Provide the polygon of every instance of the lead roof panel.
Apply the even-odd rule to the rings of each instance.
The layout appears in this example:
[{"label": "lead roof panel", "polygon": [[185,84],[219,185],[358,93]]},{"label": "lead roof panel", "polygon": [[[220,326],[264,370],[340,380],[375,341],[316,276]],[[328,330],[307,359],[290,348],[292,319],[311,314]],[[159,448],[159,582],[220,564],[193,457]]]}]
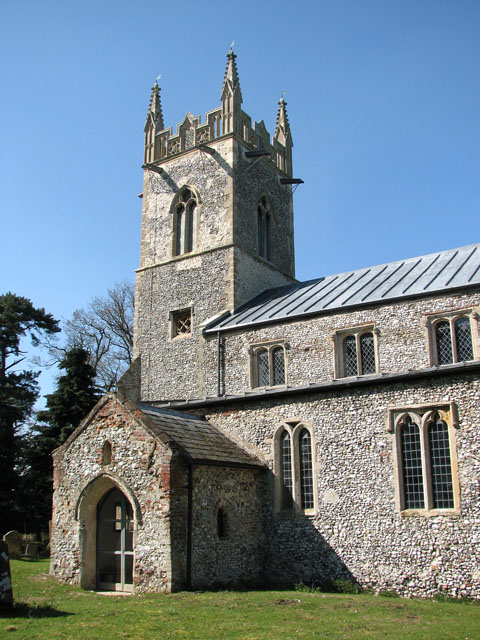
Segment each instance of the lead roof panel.
[{"label": "lead roof panel", "polygon": [[331,311],[378,303],[480,285],[480,243],[460,248],[329,276],[274,289],[267,290],[228,316],[213,323],[206,328],[204,332],[209,333],[301,317],[307,315],[315,315]]}]

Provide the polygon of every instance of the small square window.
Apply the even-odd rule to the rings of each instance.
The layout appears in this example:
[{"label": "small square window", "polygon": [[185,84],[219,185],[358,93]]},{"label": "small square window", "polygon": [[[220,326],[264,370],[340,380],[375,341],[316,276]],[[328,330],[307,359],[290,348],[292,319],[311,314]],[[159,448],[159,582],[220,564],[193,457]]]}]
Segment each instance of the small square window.
[{"label": "small square window", "polygon": [[429,314],[426,318],[426,324],[430,362],[433,367],[478,359],[478,347],[476,338],[478,334],[478,313],[472,309],[462,309],[464,310],[453,311],[437,314]]},{"label": "small square window", "polygon": [[360,376],[378,373],[379,369],[378,342],[378,330],[372,325],[363,325],[355,328],[336,331],[332,337],[334,345],[335,357],[335,377],[338,378]]},{"label": "small square window", "polygon": [[179,310],[171,313],[171,337],[172,339],[191,335],[192,329],[192,311],[189,307],[188,309]]}]

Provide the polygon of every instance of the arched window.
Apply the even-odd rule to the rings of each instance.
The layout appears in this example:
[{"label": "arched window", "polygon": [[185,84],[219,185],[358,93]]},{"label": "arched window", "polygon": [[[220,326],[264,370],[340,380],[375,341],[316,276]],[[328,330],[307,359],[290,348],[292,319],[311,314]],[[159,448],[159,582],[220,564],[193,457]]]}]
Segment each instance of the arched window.
[{"label": "arched window", "polygon": [[285,422],[277,432],[274,439],[275,445],[276,491],[277,510],[286,511],[293,509],[312,512],[315,507],[315,490],[312,445],[312,435],[309,429],[302,422]]},{"label": "arched window", "polygon": [[292,491],[293,485],[292,453],[291,450],[291,439],[290,434],[286,431],[284,431],[280,439],[281,449],[281,484],[282,492],[281,501],[282,509],[288,509],[292,507],[293,503]]},{"label": "arched window", "polygon": [[459,426],[454,403],[447,403],[436,407],[419,406],[408,409],[389,409],[389,432],[395,432],[394,443],[394,451],[396,462],[396,472],[399,490],[397,504],[400,510],[416,510],[423,512],[438,510],[439,514],[458,509],[459,491],[455,452],[455,426]]},{"label": "arched window", "polygon": [[271,212],[270,205],[266,196],[262,196],[257,207],[257,251],[259,256],[269,260],[271,259]]},{"label": "arched window", "polygon": [[107,465],[111,463],[112,457],[112,447],[111,442],[107,440],[107,441],[104,442],[102,449],[102,453],[101,464],[103,465]]},{"label": "arched window", "polygon": [[286,377],[285,374],[285,350],[283,345],[273,344],[270,345],[254,347],[251,352],[252,356],[252,387],[264,387],[284,385]]},{"label": "arched window", "polygon": [[307,429],[303,429],[299,436],[300,460],[301,503],[302,509],[314,509],[313,481],[313,470],[312,461],[311,438],[310,433]]},{"label": "arched window", "polygon": [[219,539],[224,539],[228,537],[228,523],[227,514],[224,508],[220,507],[217,511],[217,534]]},{"label": "arched window", "polygon": [[432,421],[428,425],[428,435],[431,475],[433,508],[453,508],[454,504],[453,487],[448,430],[446,423],[441,420],[439,415],[435,414]]},{"label": "arched window", "polygon": [[406,509],[420,509],[424,508],[424,494],[420,434],[419,428],[417,424],[413,423],[409,416],[401,428],[400,437],[401,441],[404,501]]},{"label": "arched window", "polygon": [[196,224],[197,198],[193,191],[189,187],[184,187],[175,198],[173,206],[173,234],[174,238],[173,243],[173,255],[177,256],[192,252],[194,248],[196,240]]}]

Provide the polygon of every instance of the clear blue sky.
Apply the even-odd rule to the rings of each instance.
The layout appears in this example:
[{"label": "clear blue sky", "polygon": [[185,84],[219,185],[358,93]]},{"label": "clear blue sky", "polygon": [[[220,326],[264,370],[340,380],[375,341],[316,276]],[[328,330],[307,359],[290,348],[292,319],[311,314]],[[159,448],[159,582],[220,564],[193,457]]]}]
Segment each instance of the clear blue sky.
[{"label": "clear blue sky", "polygon": [[[143,127],[152,83],[159,73],[166,126],[176,126],[188,110],[199,116],[218,105],[227,49],[234,39],[245,111],[273,132],[279,95],[285,90],[294,142],[294,175],[306,181],[295,192],[297,277],[305,279],[479,242],[480,182],[480,2],[476,0],[326,0],[227,3],[218,0],[194,2],[26,0],[19,2],[0,1],[1,128],[1,212],[0,291],[12,290],[62,319],[119,280],[132,279],[138,263],[141,210]],[[52,390],[47,379],[43,392]]]}]

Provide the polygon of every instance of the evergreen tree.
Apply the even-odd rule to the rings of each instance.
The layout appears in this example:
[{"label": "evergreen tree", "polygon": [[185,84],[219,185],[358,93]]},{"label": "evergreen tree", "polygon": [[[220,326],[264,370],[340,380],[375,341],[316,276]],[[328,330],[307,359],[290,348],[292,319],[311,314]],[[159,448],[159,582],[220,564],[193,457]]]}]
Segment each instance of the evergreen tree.
[{"label": "evergreen tree", "polygon": [[19,468],[22,437],[20,430],[32,413],[34,403],[38,395],[37,381],[38,373],[28,370],[18,370],[18,365],[26,358],[20,348],[20,340],[28,334],[34,347],[40,343],[39,334],[50,334],[60,331],[57,321],[43,309],[36,309],[30,300],[10,293],[0,295],[0,510],[2,524],[0,534],[11,528],[21,528],[22,521],[17,502],[17,495],[19,487]]},{"label": "evergreen tree", "polygon": [[24,457],[24,473],[22,477],[21,500],[25,509],[30,504],[30,528],[39,531],[48,529],[48,522],[51,516],[51,503],[53,478],[52,451],[63,443],[86,416],[98,400],[99,394],[94,382],[95,370],[88,362],[90,353],[80,348],[74,348],[67,352],[59,365],[66,373],[58,378],[56,391],[46,396],[46,410],[38,412],[37,421],[47,424],[37,424],[29,438]]}]

